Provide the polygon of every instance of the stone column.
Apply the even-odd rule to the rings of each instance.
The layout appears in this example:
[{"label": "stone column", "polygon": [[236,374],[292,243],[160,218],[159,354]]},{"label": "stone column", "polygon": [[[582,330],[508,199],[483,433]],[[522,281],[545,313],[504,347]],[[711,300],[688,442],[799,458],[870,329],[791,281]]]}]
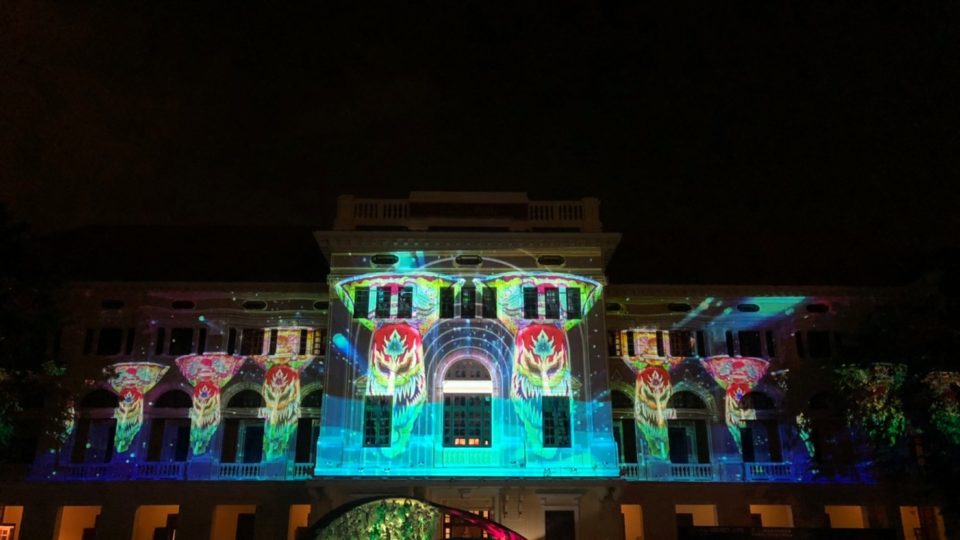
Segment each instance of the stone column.
[{"label": "stone column", "polygon": [[97,522],[96,535],[98,540],[130,540],[133,535],[134,525],[138,504],[130,500],[118,500],[118,501],[103,505]]},{"label": "stone column", "polygon": [[56,505],[48,503],[25,504],[21,523],[20,538],[25,539],[48,540],[53,540],[59,523],[60,513],[60,508]]}]

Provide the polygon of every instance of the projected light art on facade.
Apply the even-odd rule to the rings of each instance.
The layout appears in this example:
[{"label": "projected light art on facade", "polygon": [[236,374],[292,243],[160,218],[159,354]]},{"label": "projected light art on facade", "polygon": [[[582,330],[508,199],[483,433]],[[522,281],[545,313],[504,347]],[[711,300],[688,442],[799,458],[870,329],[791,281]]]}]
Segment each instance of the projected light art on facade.
[{"label": "projected light art on facade", "polygon": [[669,345],[668,336],[662,333],[659,345],[656,331],[639,330],[628,332],[624,331],[619,333],[623,362],[629,367],[635,378],[632,396],[636,429],[645,443],[648,457],[657,460],[667,460],[669,456],[669,447],[667,425],[667,405],[672,393],[672,385],[669,369],[683,359],[665,357]]},{"label": "projected light art on facade", "polygon": [[928,374],[924,380],[930,389],[932,396],[930,410],[931,423],[954,444],[960,444],[960,372],[935,371]]},{"label": "projected light art on facade", "polygon": [[143,424],[143,397],[145,393],[152,389],[169,369],[169,367],[154,363],[146,362],[130,362],[114,364],[105,368],[104,373],[109,377],[108,382],[110,386],[119,397],[118,405],[114,412],[114,417],[117,421],[114,439],[114,445],[117,452],[124,452],[128,450]]},{"label": "projected light art on facade", "polygon": [[840,391],[849,396],[851,405],[848,410],[848,422],[852,425],[860,426],[873,441],[894,444],[907,427],[900,391],[906,379],[907,367],[901,364],[878,363],[867,366],[842,366],[836,370],[837,380]]},{"label": "projected light art on facade", "polygon": [[191,416],[190,444],[194,455],[201,455],[207,453],[211,441],[221,422],[221,390],[232,378],[244,363],[245,357],[225,354],[184,355],[175,360],[183,377],[193,386]]},{"label": "projected light art on facade", "polygon": [[736,443],[738,448],[742,449],[740,428],[745,420],[755,419],[755,411],[740,409],[740,402],[756,385],[764,376],[769,366],[769,362],[763,358],[743,357],[715,356],[701,360],[704,368],[725,391],[725,417],[728,428]]},{"label": "projected light art on facade", "polygon": [[264,343],[265,354],[254,355],[250,358],[264,370],[263,395],[265,406],[261,415],[265,419],[264,432],[264,457],[268,462],[285,456],[292,435],[296,429],[300,413],[300,372],[316,358],[312,355],[314,334],[312,329],[295,327],[266,329],[271,338]]},{"label": "projected light art on facade", "polygon": [[[483,276],[451,276],[414,269],[407,272],[384,272],[345,278],[332,284],[338,303],[331,305],[332,350],[327,367],[327,382],[316,469],[318,475],[390,475],[539,476],[543,475],[616,476],[616,452],[607,419],[605,431],[596,396],[607,396],[602,387],[582,396],[583,378],[594,375],[588,363],[589,335],[586,330],[602,289],[598,281],[579,276],[541,272],[513,272]],[[488,418],[482,435],[444,437],[455,417],[450,410],[465,403],[481,404],[486,412],[465,413]],[[486,374],[481,381],[448,381],[465,361]],[[554,399],[548,411],[542,406],[546,398]],[[382,432],[389,428],[389,440]]]}]

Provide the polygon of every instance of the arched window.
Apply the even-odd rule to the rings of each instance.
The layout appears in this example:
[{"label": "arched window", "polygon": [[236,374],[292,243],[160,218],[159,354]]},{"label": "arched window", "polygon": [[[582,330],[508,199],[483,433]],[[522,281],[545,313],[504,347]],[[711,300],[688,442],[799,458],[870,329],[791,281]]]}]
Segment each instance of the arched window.
[{"label": "arched window", "polygon": [[262,460],[263,452],[264,423],[262,418],[258,418],[256,414],[251,414],[250,409],[262,408],[265,404],[263,397],[257,392],[251,389],[246,389],[239,392],[230,398],[227,404],[227,409],[241,409],[237,411],[231,411],[231,415],[224,422],[224,433],[222,443],[221,463],[257,463]]},{"label": "arched window", "polygon": [[228,408],[255,408],[264,406],[264,401],[261,395],[255,391],[247,389],[248,390],[243,390],[231,397],[227,405]]},{"label": "arched window", "polygon": [[448,447],[489,447],[492,443],[492,427],[491,423],[493,384],[490,374],[482,363],[473,359],[463,359],[449,367],[442,383],[443,405],[443,446]]},{"label": "arched window", "polygon": [[82,409],[115,408],[118,406],[118,399],[116,395],[104,389],[99,389],[91,392],[82,399],[79,406]]},{"label": "arched window", "polygon": [[694,392],[686,391],[681,391],[673,394],[668,402],[668,408],[679,409],[706,409],[706,405],[702,399],[696,394]]},{"label": "arched window", "polygon": [[185,392],[180,390],[170,390],[161,395],[154,403],[152,407],[159,408],[170,408],[174,409],[181,408],[190,408],[192,405],[191,397]]}]

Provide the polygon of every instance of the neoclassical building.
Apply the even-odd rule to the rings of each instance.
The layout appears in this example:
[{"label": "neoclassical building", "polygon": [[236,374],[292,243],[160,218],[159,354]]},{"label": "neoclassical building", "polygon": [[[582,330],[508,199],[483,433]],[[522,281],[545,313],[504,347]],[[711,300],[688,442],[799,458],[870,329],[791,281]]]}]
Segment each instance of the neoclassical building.
[{"label": "neoclassical building", "polygon": [[[941,538],[943,528],[934,505],[906,494],[896,501],[864,475],[838,479],[820,476],[812,456],[823,443],[781,415],[787,371],[807,359],[830,357],[884,295],[883,290],[827,287],[609,284],[605,270],[621,236],[601,230],[598,200],[530,201],[523,193],[412,193],[407,199],[340,199],[333,229],[314,233],[330,271],[311,282],[80,282],[71,284],[61,350],[76,397],[60,448],[37,448],[29,468],[11,469],[0,487],[0,540],[292,539],[353,501],[382,496],[430,502],[482,516],[529,539],[663,539],[693,534],[774,529],[782,538],[802,529],[858,529],[859,538]],[[433,526],[436,538],[497,537],[456,514],[443,514]]]}]

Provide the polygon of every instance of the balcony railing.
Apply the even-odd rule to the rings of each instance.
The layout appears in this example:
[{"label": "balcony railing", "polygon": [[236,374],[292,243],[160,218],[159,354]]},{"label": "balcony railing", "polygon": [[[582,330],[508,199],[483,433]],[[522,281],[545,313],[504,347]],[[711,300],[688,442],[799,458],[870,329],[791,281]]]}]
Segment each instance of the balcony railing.
[{"label": "balcony railing", "polygon": [[793,481],[797,480],[792,464],[781,462],[753,462],[749,463],[744,463],[744,481]]},{"label": "balcony railing", "polygon": [[314,473],[315,463],[295,463],[288,472],[287,479],[300,479],[312,477]]},{"label": "balcony railing", "polygon": [[181,480],[185,478],[185,462],[147,462],[136,465],[133,473],[134,479],[151,479],[174,480]]},{"label": "balcony railing", "polygon": [[228,480],[255,479],[263,478],[263,463],[223,463],[218,466],[216,474],[217,479]]},{"label": "balcony railing", "polygon": [[674,480],[703,481],[708,481],[715,480],[716,476],[715,469],[712,464],[670,464],[670,477]]}]

